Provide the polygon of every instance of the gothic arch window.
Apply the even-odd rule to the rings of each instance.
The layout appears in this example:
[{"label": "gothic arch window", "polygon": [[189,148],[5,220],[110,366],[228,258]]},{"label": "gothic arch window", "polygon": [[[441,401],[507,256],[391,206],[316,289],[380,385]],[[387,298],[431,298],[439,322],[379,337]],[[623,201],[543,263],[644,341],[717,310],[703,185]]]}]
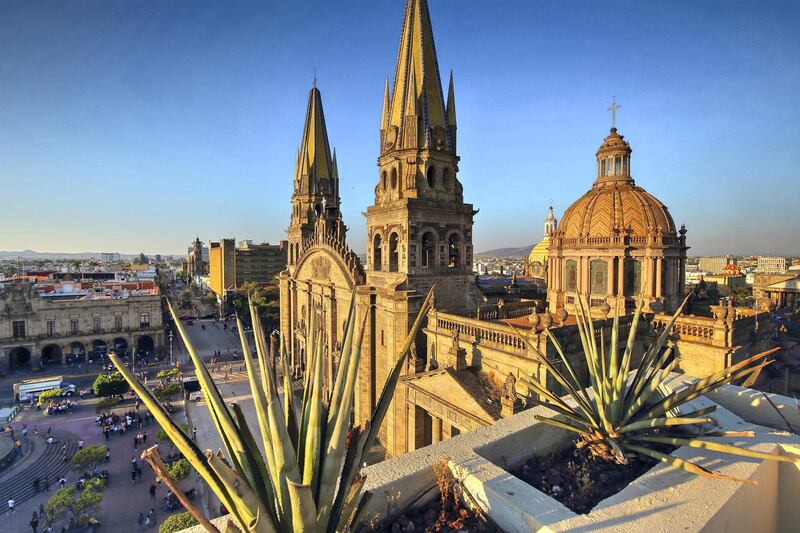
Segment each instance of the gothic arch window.
[{"label": "gothic arch window", "polygon": [[450,192],[452,185],[451,173],[449,168],[445,167],[442,172],[442,179],[444,189]]},{"label": "gothic arch window", "polygon": [[577,262],[574,260],[567,260],[565,263],[565,269],[566,291],[577,291]]},{"label": "gothic arch window", "polygon": [[398,184],[397,169],[392,167],[390,176],[391,188],[393,189],[397,189]]},{"label": "gothic arch window", "polygon": [[373,238],[373,271],[380,271],[382,268],[382,242],[381,235],[377,232]]},{"label": "gothic arch window", "polygon": [[381,173],[381,184],[383,189],[386,190],[387,188],[387,174],[385,170]]},{"label": "gothic arch window", "polygon": [[448,238],[448,268],[460,268],[461,264],[461,240],[459,234],[453,231]]},{"label": "gothic arch window", "polygon": [[398,251],[399,243],[399,237],[397,233],[393,232],[389,238],[389,271],[394,272],[398,272],[399,262],[399,255]]},{"label": "gothic arch window", "polygon": [[426,175],[427,180],[427,184],[430,189],[434,189],[436,184],[435,167],[431,165],[428,167]]},{"label": "gothic arch window", "polygon": [[590,294],[595,295],[606,295],[608,291],[608,262],[605,260],[594,260],[590,262]]},{"label": "gothic arch window", "polygon": [[430,268],[436,266],[436,247],[437,243],[435,233],[428,231],[421,236],[421,245],[420,266],[423,268]]},{"label": "gothic arch window", "polygon": [[624,295],[627,297],[634,297],[640,295],[642,282],[641,269],[641,262],[632,258],[631,260],[626,260],[624,266]]}]

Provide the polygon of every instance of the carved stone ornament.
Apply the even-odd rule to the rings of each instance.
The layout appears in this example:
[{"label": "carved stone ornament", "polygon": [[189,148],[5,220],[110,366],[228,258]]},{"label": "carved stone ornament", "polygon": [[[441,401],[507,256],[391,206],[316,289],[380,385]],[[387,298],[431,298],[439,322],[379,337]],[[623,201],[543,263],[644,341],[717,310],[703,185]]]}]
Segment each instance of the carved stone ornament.
[{"label": "carved stone ornament", "polygon": [[503,385],[502,399],[509,400],[513,401],[517,399],[516,392],[516,379],[514,375],[510,371]]},{"label": "carved stone ornament", "polygon": [[444,129],[440,126],[432,126],[431,129],[431,138],[433,146],[436,150],[442,150],[446,148],[446,138]]},{"label": "carved stone ornament", "polygon": [[322,257],[318,257],[313,259],[311,265],[312,271],[312,275],[316,278],[328,279],[330,274],[331,265],[329,259]]},{"label": "carved stone ornament", "polygon": [[394,147],[396,143],[398,134],[398,128],[395,126],[390,126],[385,135],[384,146],[384,150],[388,150]]}]

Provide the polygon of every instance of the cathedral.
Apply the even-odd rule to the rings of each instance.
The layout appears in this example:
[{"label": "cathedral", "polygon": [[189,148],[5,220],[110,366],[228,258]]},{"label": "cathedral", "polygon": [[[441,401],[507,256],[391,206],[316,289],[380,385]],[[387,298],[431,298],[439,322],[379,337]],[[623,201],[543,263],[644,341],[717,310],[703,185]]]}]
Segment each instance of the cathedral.
[{"label": "cathedral", "polygon": [[[431,22],[426,0],[407,0],[392,83],[386,82],[383,98],[373,204],[366,209],[367,251],[365,264],[349,247],[341,211],[340,185],[336,157],[327,135],[321,93],[315,85],[310,91],[301,141],[296,156],[288,240],[288,268],[279,275],[281,307],[280,328],[295,367],[303,367],[312,315],[324,330],[325,383],[330,384],[335,375],[350,297],[355,294],[357,320],[366,319],[355,411],[356,424],[368,419],[428,289],[436,282],[435,301],[415,345],[378,438],[390,456],[402,454],[508,416],[538,400],[517,381],[520,374],[536,375],[554,389],[536,358],[510,326],[527,336],[542,354],[556,356],[546,328],[561,342],[578,368],[583,358],[573,310],[579,292],[588,298],[596,328],[610,330],[614,308],[626,314],[621,321],[623,329],[630,327],[632,307],[643,294],[649,318],[642,339],[658,331],[683,299],[687,244],[685,228],[677,229],[667,207],[634,182],[631,172],[631,145],[613,126],[596,153],[597,171],[592,187],[566,210],[559,225],[551,206],[545,224],[544,238],[530,254],[525,273],[547,281],[547,302],[516,296],[511,285],[505,298],[485,299],[473,273],[473,219],[477,211],[464,200],[464,190],[458,178],[457,125],[453,74],[449,76],[446,99],[438,65]],[[686,317],[676,328],[676,352],[682,355],[682,370],[702,376],[742,356],[752,347],[751,330],[767,329],[765,316],[720,306],[713,317]]]}]

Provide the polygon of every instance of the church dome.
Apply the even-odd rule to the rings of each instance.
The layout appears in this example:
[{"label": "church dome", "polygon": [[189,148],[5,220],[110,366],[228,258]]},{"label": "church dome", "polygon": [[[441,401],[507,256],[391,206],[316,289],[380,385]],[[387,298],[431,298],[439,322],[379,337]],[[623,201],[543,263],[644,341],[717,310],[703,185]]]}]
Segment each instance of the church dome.
[{"label": "church dome", "polygon": [[642,188],[636,185],[630,174],[630,145],[613,127],[597,152],[598,167],[596,180],[592,188],[566,210],[559,226],[559,233],[565,238],[612,237],[619,233],[633,237],[644,237],[650,234],[666,236],[676,236],[676,226],[666,206]]}]

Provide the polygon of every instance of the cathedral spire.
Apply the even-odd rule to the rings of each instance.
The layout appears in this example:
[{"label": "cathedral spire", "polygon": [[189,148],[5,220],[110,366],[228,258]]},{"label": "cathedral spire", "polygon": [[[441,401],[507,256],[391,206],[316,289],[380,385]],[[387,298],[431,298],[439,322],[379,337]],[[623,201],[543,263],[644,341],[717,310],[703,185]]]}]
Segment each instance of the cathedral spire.
[{"label": "cathedral spire", "polygon": [[389,127],[390,104],[389,81],[387,76],[385,83],[384,98],[381,120],[381,130],[385,130]]},{"label": "cathedral spire", "polygon": [[446,110],[447,118],[447,122],[450,127],[456,127],[456,116],[455,101],[454,90],[453,73],[452,68],[450,72],[448,95],[447,100]]},{"label": "cathedral spire", "polygon": [[[389,127],[404,129],[409,107],[412,106],[418,110],[419,124],[415,145],[421,147],[426,145],[426,138],[432,137],[438,147],[443,142],[448,125],[429,12],[426,0],[407,0],[391,99]],[[408,102],[408,98],[413,98],[415,102]]]},{"label": "cathedral spire", "polygon": [[301,143],[300,154],[301,168],[300,173],[302,178],[308,180],[303,189],[309,193],[319,192],[316,186],[323,180],[332,180],[332,159],[325,122],[320,90],[315,85],[310,91],[307,110]]}]

